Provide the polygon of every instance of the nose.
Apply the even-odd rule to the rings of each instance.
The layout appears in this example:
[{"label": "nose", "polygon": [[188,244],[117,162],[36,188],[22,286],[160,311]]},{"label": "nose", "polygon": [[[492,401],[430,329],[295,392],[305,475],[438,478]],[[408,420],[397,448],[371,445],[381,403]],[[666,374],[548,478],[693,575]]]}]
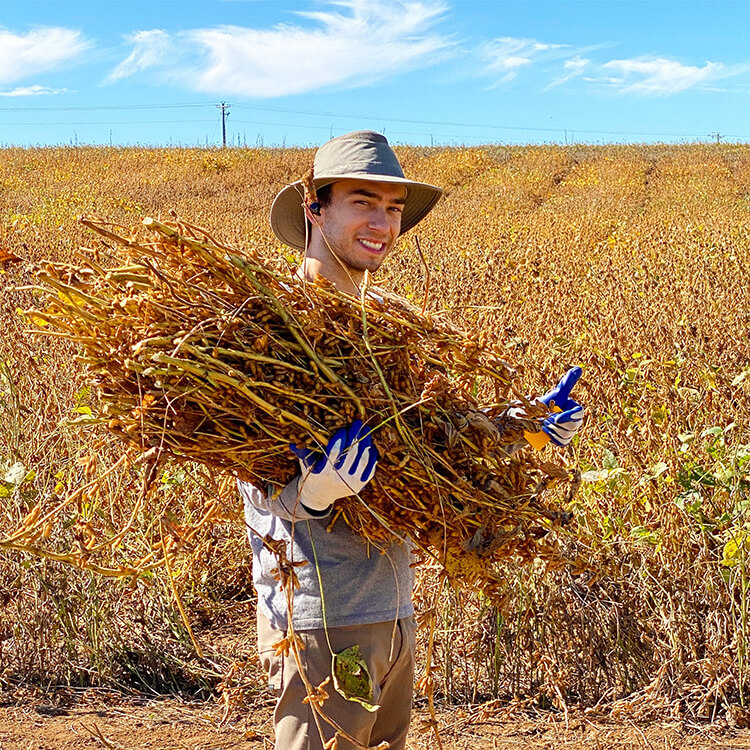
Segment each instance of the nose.
[{"label": "nose", "polygon": [[387,231],[389,227],[388,215],[386,207],[376,206],[372,210],[368,219],[368,226],[373,229],[377,229],[383,231]]}]

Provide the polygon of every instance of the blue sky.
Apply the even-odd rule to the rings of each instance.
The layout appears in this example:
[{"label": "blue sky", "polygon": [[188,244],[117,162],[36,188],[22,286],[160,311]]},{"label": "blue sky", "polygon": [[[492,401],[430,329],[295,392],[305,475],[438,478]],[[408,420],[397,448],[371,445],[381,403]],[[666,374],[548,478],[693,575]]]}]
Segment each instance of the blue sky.
[{"label": "blue sky", "polygon": [[228,103],[227,140],[233,145],[313,145],[349,130],[371,128],[385,133],[393,143],[433,144],[696,141],[707,140],[750,141],[750,1],[694,1],[390,0],[212,0],[0,0],[0,145],[95,144],[220,145],[222,137],[220,102]]}]

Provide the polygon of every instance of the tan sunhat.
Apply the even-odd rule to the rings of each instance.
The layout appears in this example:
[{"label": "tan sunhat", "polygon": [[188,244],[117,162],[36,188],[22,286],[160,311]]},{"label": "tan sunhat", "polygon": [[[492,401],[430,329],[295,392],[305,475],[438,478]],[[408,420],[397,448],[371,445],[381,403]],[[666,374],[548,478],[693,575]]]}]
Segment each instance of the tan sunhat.
[{"label": "tan sunhat", "polygon": [[[313,181],[316,189],[342,179],[356,179],[403,184],[407,187],[406,203],[403,208],[400,234],[406,232],[426,216],[443,194],[443,190],[435,186],[406,179],[396,156],[385,137],[374,131],[362,130],[339,136],[322,145],[316,152],[313,170]],[[276,237],[285,244],[300,250],[305,250],[306,229],[303,205],[304,191],[301,179],[283,188],[274,199],[270,214],[270,223]]]}]

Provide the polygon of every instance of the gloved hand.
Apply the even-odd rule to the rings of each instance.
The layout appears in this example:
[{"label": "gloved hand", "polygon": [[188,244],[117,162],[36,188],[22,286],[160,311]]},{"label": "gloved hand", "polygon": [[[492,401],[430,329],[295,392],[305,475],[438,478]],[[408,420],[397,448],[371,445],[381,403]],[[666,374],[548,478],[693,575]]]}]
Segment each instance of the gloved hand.
[{"label": "gloved hand", "polygon": [[537,399],[551,409],[555,406],[562,412],[565,412],[581,405],[570,397],[570,392],[582,375],[582,369],[579,367],[573,367],[562,377],[557,386]]},{"label": "gloved hand", "polygon": [[570,397],[570,392],[582,375],[582,369],[574,366],[562,378],[556,387],[538,399],[554,412],[544,420],[542,431],[547,434],[556,445],[565,446],[569,443],[580,427],[583,419],[583,408],[580,404]]},{"label": "gloved hand", "polygon": [[534,403],[543,403],[551,413],[544,421],[540,432],[525,432],[525,439],[535,449],[540,450],[551,440],[556,444],[562,446],[567,445],[580,427],[583,417],[583,407],[570,397],[570,392],[582,375],[581,367],[573,367],[566,373],[555,388],[534,400]]},{"label": "gloved hand", "polygon": [[564,446],[568,445],[580,427],[583,419],[584,411],[582,406],[578,405],[573,408],[564,412],[552,414],[545,419],[543,423],[542,431],[551,437],[552,442],[559,446]]},{"label": "gloved hand", "polygon": [[379,456],[370,436],[370,428],[363,425],[362,420],[356,420],[347,428],[342,428],[335,432],[329,441],[323,453],[290,445],[292,452],[299,457],[300,475],[298,483],[300,501],[308,510],[319,511],[326,510],[335,500],[359,493],[373,477]]}]

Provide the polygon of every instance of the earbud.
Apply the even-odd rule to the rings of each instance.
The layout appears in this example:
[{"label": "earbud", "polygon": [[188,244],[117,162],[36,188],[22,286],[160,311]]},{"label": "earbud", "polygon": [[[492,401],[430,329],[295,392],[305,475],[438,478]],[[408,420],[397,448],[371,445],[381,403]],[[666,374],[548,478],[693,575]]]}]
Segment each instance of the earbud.
[{"label": "earbud", "polygon": [[320,206],[319,202],[316,201],[309,204],[309,209],[311,213],[315,215],[320,216],[321,213]]}]

